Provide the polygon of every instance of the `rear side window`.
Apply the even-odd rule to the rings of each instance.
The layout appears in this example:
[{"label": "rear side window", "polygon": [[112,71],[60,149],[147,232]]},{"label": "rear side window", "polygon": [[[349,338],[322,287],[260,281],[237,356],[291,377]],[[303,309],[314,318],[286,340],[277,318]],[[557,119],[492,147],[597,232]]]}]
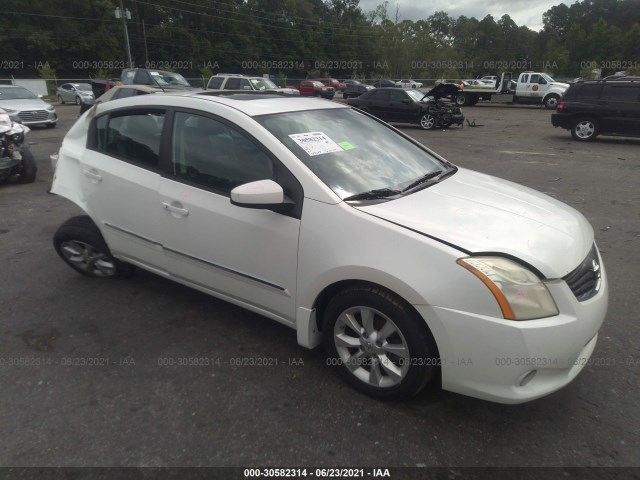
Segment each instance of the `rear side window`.
[{"label": "rear side window", "polygon": [[240,85],[240,79],[238,78],[228,78],[224,88],[226,90],[234,90],[239,89]]},{"label": "rear side window", "polygon": [[212,77],[209,82],[207,88],[212,89],[220,89],[222,85],[224,78],[225,77]]},{"label": "rear side window", "polygon": [[599,98],[602,90],[603,86],[598,84],[584,84],[578,91],[577,95],[577,99],[583,101],[590,101]]},{"label": "rear side window", "polygon": [[96,119],[95,130],[95,137],[93,143],[94,148],[107,154],[138,164],[155,169],[159,168],[159,156],[162,130],[165,116],[164,111],[137,111],[110,116],[105,115]]}]

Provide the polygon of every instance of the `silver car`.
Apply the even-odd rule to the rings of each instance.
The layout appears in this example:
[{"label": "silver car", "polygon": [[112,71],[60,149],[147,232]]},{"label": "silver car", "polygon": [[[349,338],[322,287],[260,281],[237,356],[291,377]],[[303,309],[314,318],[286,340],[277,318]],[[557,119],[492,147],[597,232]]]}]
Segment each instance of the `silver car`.
[{"label": "silver car", "polygon": [[0,108],[4,109],[11,117],[19,119],[23,124],[31,126],[36,125],[45,125],[50,128],[55,127],[58,120],[57,114],[54,106],[42,100],[41,95],[36,95],[24,87],[9,85],[0,85]]},{"label": "silver car", "polygon": [[94,100],[94,95],[90,84],[86,83],[65,83],[57,88],[57,96],[59,103],[63,104],[66,102],[70,102],[79,105],[79,104]]}]

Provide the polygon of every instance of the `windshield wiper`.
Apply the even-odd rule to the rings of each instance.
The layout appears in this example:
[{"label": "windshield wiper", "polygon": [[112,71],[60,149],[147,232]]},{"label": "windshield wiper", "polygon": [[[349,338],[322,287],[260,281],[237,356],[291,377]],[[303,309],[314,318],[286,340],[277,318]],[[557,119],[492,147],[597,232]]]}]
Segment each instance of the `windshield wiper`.
[{"label": "windshield wiper", "polygon": [[424,175],[413,182],[403,189],[402,188],[402,193],[406,192],[433,179],[444,173],[440,170],[435,170]]},{"label": "windshield wiper", "polygon": [[383,188],[381,189],[376,189],[352,195],[343,199],[344,201],[361,200],[371,200],[385,198],[401,194],[401,191],[388,188]]}]

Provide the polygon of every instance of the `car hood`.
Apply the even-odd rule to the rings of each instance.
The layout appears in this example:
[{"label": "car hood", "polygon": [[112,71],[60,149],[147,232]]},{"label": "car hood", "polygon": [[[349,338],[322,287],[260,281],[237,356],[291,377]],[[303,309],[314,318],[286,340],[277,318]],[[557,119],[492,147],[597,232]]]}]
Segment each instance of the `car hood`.
[{"label": "car hood", "polygon": [[537,191],[494,177],[463,169],[456,173],[437,184],[401,198],[382,203],[355,207],[359,210],[434,238],[471,254],[498,253],[518,258],[534,267],[547,278],[562,278],[582,262],[592,246],[594,239],[593,229],[583,216],[573,208]]},{"label": "car hood", "polygon": [[292,88],[278,88],[276,89],[268,89],[265,91],[272,92],[281,93],[289,95],[299,95],[299,90]]},{"label": "car hood", "polygon": [[453,84],[447,83],[442,83],[427,92],[423,98],[431,96],[437,99],[446,97],[457,96],[460,91],[460,88]]},{"label": "car hood", "polygon": [[558,82],[552,82],[551,81],[550,86],[554,86],[562,88],[568,89],[570,85],[568,83]]},{"label": "car hood", "polygon": [[10,99],[8,100],[0,100],[0,108],[5,108],[22,111],[25,110],[35,110],[46,109],[51,105],[47,103],[40,99]]}]

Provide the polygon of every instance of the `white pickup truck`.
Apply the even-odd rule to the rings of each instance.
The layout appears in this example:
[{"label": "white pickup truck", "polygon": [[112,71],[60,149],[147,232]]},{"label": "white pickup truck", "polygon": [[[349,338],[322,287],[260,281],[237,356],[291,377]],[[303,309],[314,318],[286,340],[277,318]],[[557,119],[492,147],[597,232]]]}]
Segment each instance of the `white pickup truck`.
[{"label": "white pickup truck", "polygon": [[519,75],[517,82],[513,81],[511,72],[504,72],[494,85],[465,87],[456,98],[456,103],[460,106],[474,105],[481,100],[487,100],[508,103],[525,103],[544,104],[547,109],[555,109],[561,97],[568,88],[569,84],[557,82],[546,73],[536,72],[524,72]]}]

